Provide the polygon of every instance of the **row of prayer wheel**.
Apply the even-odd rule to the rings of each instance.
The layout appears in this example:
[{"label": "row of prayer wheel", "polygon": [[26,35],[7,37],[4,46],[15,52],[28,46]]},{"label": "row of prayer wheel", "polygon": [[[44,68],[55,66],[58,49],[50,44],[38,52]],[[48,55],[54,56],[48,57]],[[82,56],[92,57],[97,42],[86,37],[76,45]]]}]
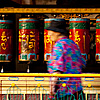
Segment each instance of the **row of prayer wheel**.
[{"label": "row of prayer wheel", "polygon": [[[18,49],[19,51],[18,60],[21,61],[31,61],[29,60],[37,61],[39,58],[39,30],[37,26],[39,25],[39,21],[33,18],[20,18],[19,21],[19,45]],[[86,19],[78,18],[71,18],[73,19],[69,19],[69,38],[73,40],[80,48],[82,56],[83,56],[87,61],[90,48],[90,20],[85,18]],[[12,28],[13,22],[10,20],[0,20],[0,38],[1,36],[0,43],[0,61],[9,61],[12,59],[13,53],[12,55],[13,47],[13,35],[14,33]],[[54,18],[50,18],[48,19],[44,19],[44,61],[47,61],[51,54],[51,51],[54,44],[55,43],[50,40],[50,36],[48,35],[48,31],[46,29],[50,24],[52,20],[62,21],[66,21],[63,19]],[[100,61],[100,19],[97,19],[96,22],[96,61]]]}]

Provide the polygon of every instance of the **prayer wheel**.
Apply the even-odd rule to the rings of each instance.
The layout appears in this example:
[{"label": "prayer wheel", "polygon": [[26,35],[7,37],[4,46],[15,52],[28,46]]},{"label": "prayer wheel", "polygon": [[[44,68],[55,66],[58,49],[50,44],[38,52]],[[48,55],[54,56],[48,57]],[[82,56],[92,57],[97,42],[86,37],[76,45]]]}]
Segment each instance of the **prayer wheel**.
[{"label": "prayer wheel", "polygon": [[90,24],[90,20],[85,18],[86,19],[78,18],[73,18],[69,20],[69,38],[75,42],[80,48],[81,53],[82,55],[85,59],[86,61],[88,59],[88,55],[90,50],[90,36],[89,31],[90,33],[90,26],[89,28]]},{"label": "prayer wheel", "polygon": [[35,19],[31,18],[20,18],[19,21],[19,58],[18,56],[20,62],[21,61],[28,61],[32,60],[33,61],[37,61],[39,58],[39,31],[38,27],[39,21]]},{"label": "prayer wheel", "polygon": [[46,19],[44,21],[44,61],[48,61],[49,58],[51,54],[52,48],[54,44],[55,43],[50,40],[50,36],[48,35],[48,31],[46,30],[47,26],[48,28],[49,26],[51,22],[51,21],[55,20],[56,21],[65,21],[65,19],[52,18]]},{"label": "prayer wheel", "polygon": [[0,38],[1,36],[0,43],[0,61],[11,61],[12,59],[13,43],[12,41],[13,37],[13,28],[12,27],[13,21],[9,20],[0,20]]},{"label": "prayer wheel", "polygon": [[96,22],[96,61],[100,61],[100,19],[97,19]]}]

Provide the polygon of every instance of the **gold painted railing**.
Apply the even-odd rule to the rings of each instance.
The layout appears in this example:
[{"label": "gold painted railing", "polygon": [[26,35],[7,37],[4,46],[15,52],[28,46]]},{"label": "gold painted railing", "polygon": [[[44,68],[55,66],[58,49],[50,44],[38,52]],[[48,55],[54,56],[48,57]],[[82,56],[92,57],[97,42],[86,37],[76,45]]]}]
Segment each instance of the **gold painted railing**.
[{"label": "gold painted railing", "polygon": [[99,77],[100,79],[100,74],[91,74],[93,73],[89,74],[91,73],[87,74],[89,73],[85,74],[87,73],[81,74],[56,74],[42,73],[0,73],[0,77]]},{"label": "gold painted railing", "polygon": [[[49,94],[50,88],[49,89],[50,85],[50,77],[81,77],[82,81],[83,90],[85,94],[86,99],[84,100],[100,100],[100,74],[91,74],[93,73],[89,74],[88,73],[82,74],[57,74],[41,73],[0,73],[0,100],[49,100],[48,97],[50,93]],[[64,100],[63,98],[62,100]]]}]

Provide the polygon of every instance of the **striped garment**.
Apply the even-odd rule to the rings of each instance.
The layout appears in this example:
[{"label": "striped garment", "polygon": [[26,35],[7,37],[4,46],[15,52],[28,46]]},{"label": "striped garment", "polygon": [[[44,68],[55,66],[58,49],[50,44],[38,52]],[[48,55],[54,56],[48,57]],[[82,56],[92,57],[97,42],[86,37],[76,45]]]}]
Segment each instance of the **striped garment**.
[{"label": "striped garment", "polygon": [[[64,74],[81,74],[82,72],[82,67],[85,67],[86,66],[86,62],[82,56],[79,48],[77,44],[73,41],[69,39],[65,36],[66,37],[59,38],[54,45],[52,51],[51,55],[48,62],[47,66],[49,73],[54,73],[56,71],[60,71]],[[65,77],[67,78],[59,78],[60,80],[64,80],[62,81],[58,81],[57,84],[58,82],[57,89],[55,91],[58,95],[58,97],[62,97],[66,95],[70,95],[76,93],[74,92],[82,90],[81,82],[81,78],[80,77],[78,78],[71,78]]]}]

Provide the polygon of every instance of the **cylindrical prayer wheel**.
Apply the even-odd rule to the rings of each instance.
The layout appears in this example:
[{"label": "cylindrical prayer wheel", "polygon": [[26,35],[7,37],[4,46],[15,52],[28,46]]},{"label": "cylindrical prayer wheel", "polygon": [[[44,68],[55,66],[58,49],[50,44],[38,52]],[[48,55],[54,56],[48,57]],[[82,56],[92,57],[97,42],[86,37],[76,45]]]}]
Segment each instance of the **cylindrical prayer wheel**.
[{"label": "cylindrical prayer wheel", "polygon": [[73,18],[69,20],[69,38],[75,42],[80,48],[82,56],[87,60],[88,59],[88,55],[90,50],[90,35],[89,34],[90,30],[90,26],[89,28],[90,24],[90,20],[85,18],[86,19],[78,18]]},{"label": "cylindrical prayer wheel", "polygon": [[37,61],[39,58],[39,31],[38,27],[39,21],[35,19],[31,18],[20,18],[19,21],[19,58],[18,56],[20,62],[21,61],[31,61],[29,60]]},{"label": "cylindrical prayer wheel", "polygon": [[49,57],[50,57],[52,48],[54,44],[54,42],[52,42],[49,35],[48,36],[48,31],[46,30],[47,26],[48,28],[49,26],[51,22],[51,21],[55,20],[56,21],[65,21],[65,19],[51,18],[47,19],[45,19],[44,22],[44,61],[48,61]]},{"label": "cylindrical prayer wheel", "polygon": [[8,61],[12,60],[12,56],[13,46],[12,38],[13,40],[13,28],[12,27],[13,21],[9,20],[0,20],[0,39],[1,37],[0,42],[0,61]]},{"label": "cylindrical prayer wheel", "polygon": [[100,61],[100,19],[97,19],[96,22],[96,61]]}]

